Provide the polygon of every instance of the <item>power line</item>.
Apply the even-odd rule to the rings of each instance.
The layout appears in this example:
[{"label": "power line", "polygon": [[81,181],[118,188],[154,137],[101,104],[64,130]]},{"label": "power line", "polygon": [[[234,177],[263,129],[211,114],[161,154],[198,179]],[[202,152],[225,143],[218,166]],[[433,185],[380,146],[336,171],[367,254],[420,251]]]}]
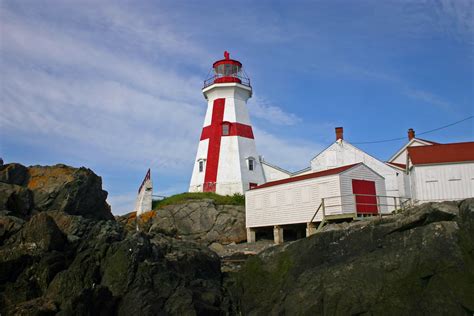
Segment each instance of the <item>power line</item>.
[{"label": "power line", "polygon": [[[463,119],[437,128],[419,133],[416,134],[418,135],[422,135],[430,133],[447,128],[455,125],[473,118],[474,116],[470,116]],[[354,142],[350,142],[353,144],[366,144],[381,143],[402,140],[406,139],[406,137],[399,137],[401,138],[397,138],[382,140],[372,141]]]}]

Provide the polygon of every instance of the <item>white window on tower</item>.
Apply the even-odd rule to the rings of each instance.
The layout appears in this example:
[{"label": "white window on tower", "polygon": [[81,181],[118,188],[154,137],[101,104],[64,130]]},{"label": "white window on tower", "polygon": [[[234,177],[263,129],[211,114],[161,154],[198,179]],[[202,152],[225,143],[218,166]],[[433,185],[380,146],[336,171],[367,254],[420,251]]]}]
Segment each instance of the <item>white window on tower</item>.
[{"label": "white window on tower", "polygon": [[205,161],[201,160],[199,162],[199,172],[203,172],[204,168],[204,162]]},{"label": "white window on tower", "polygon": [[248,167],[250,171],[253,171],[254,169],[255,160],[252,158],[251,157],[248,161]]}]

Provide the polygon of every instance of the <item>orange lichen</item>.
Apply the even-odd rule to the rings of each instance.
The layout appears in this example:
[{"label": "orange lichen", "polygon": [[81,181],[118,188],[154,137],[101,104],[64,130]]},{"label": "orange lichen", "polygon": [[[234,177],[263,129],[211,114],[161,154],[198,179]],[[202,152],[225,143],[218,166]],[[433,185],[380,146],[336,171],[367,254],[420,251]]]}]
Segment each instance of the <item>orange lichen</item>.
[{"label": "orange lichen", "polygon": [[133,213],[130,213],[126,221],[127,224],[131,224],[135,222],[136,220],[136,212],[131,212]]},{"label": "orange lichen", "polygon": [[157,212],[153,210],[148,212],[147,212],[141,215],[140,216],[140,220],[144,223],[148,222],[148,221],[154,217],[155,217],[156,213]]},{"label": "orange lichen", "polygon": [[71,182],[74,178],[72,174],[73,170],[69,168],[62,168],[58,167],[56,168],[51,168],[46,169],[40,168],[30,168],[29,172],[30,176],[30,179],[28,183],[28,189],[35,189],[44,187],[50,184],[57,184],[59,180],[64,183]]}]

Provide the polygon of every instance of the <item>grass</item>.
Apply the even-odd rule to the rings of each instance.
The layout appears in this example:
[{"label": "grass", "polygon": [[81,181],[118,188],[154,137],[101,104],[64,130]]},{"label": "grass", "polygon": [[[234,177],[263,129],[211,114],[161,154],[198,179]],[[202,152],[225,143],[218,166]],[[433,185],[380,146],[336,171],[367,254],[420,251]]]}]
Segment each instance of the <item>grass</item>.
[{"label": "grass", "polygon": [[191,200],[212,199],[218,205],[245,205],[245,199],[243,195],[239,194],[235,194],[231,196],[224,196],[211,192],[195,192],[191,193],[187,192],[171,196],[159,201],[153,201],[152,208],[154,210],[168,205],[172,205],[184,203]]}]

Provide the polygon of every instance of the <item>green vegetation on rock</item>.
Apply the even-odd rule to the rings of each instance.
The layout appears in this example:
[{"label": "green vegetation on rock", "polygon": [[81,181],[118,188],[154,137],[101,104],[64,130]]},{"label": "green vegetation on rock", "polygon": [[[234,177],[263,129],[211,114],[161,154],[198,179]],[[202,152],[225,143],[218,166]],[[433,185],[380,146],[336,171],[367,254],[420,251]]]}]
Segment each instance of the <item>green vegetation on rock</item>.
[{"label": "green vegetation on rock", "polygon": [[163,207],[168,205],[172,205],[185,203],[191,200],[195,200],[210,199],[214,200],[216,205],[245,205],[245,199],[243,195],[239,194],[235,194],[231,196],[224,196],[211,192],[195,192],[191,193],[187,192],[185,193],[177,194],[166,198],[162,200],[153,202],[153,209],[155,210]]}]

